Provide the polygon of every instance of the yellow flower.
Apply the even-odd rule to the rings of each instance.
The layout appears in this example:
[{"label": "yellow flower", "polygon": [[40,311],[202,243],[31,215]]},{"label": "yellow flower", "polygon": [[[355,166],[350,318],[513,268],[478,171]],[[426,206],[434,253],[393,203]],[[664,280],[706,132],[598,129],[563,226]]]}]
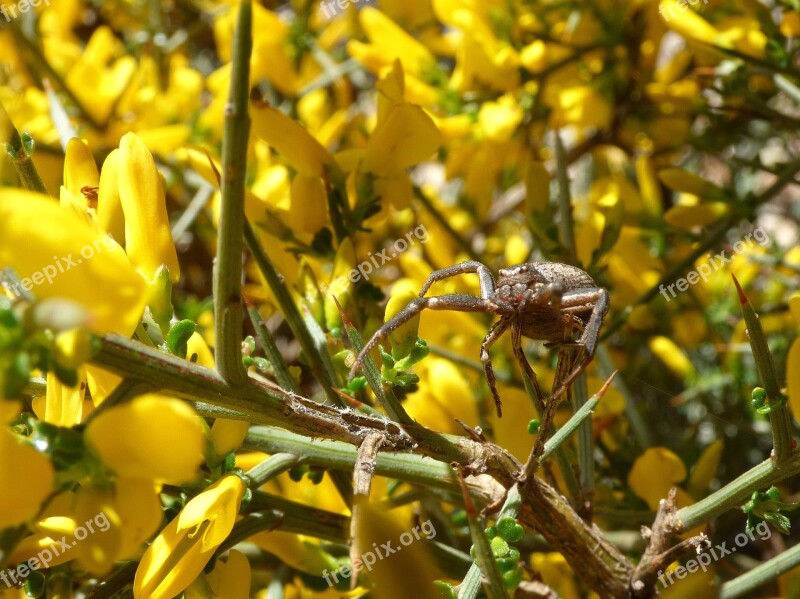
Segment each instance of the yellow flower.
[{"label": "yellow flower", "polygon": [[[253,50],[251,56],[250,81],[252,86],[256,86],[263,80],[270,81],[282,94],[295,95],[300,78],[288,50],[290,46],[289,36],[292,28],[276,13],[263,7],[257,3],[253,3],[252,11]],[[238,15],[238,8],[224,13],[214,21],[214,34],[220,59],[225,62],[230,62],[233,43],[234,26]],[[229,64],[224,67],[229,77]],[[224,93],[227,94],[228,86],[224,84]]]},{"label": "yellow flower", "polygon": [[158,269],[163,265],[168,268],[171,282],[177,282],[180,277],[177,255],[169,227],[163,183],[152,156],[142,140],[133,133],[128,133],[120,140],[120,152],[118,168],[120,202],[124,213],[125,225],[126,253],[141,275],[151,284],[155,281]]},{"label": "yellow flower", "polygon": [[326,149],[305,129],[299,124],[275,108],[268,106],[251,105],[250,115],[252,122],[252,133],[267,142],[271,146],[283,157],[290,166],[306,177],[322,177],[325,173],[325,166],[331,164],[333,159]]},{"label": "yellow flower", "polygon": [[523,110],[511,95],[505,95],[496,102],[486,102],[482,105],[478,115],[478,122],[486,139],[497,142],[508,141],[516,131],[523,117]]},{"label": "yellow flower", "polygon": [[124,53],[122,42],[115,37],[113,32],[108,26],[101,26],[96,29],[80,56],[67,75],[66,82],[69,88],[98,122],[105,122],[111,114],[115,103],[127,86],[136,68],[135,58]]},{"label": "yellow flower", "polygon": [[[231,550],[226,561],[218,560],[213,571],[206,576],[206,582],[215,596],[227,599],[250,599],[251,568],[247,557],[239,551]],[[185,595],[186,599],[206,599],[207,595],[200,590],[197,582],[188,588]]]},{"label": "yellow flower", "polygon": [[[665,499],[670,489],[685,480],[687,474],[686,467],[678,456],[668,449],[663,447],[654,447],[646,450],[642,455],[637,458],[632,467],[627,480],[629,486],[639,497],[643,499],[652,510],[657,510],[660,499]],[[682,489],[678,488],[676,501],[679,508],[693,503],[693,499]]]},{"label": "yellow flower", "polygon": [[685,380],[694,377],[696,373],[694,366],[684,352],[670,339],[664,336],[654,336],[649,341],[649,346],[651,350],[669,369],[674,375]]},{"label": "yellow flower", "polygon": [[370,6],[366,6],[359,12],[358,19],[371,44],[365,44],[356,40],[349,40],[347,47],[348,53],[375,74],[384,75],[384,69],[391,67],[397,59],[402,62],[404,70],[416,79],[424,79],[436,68],[436,59],[427,48],[380,11]]},{"label": "yellow flower", "polygon": [[[358,169],[359,174],[371,174],[375,194],[383,198],[384,202],[392,205],[398,209],[407,208],[410,204],[412,193],[411,184],[406,169],[431,157],[441,145],[441,136],[433,120],[421,107],[389,98],[387,102],[381,102],[382,109],[379,113],[378,122],[369,140]],[[387,80],[404,78],[399,60],[386,76]],[[402,94],[402,85],[397,91]],[[387,84],[386,89],[393,87]]]},{"label": "yellow flower", "polygon": [[143,556],[136,572],[133,589],[135,599],[170,599],[185,590],[202,571],[219,545],[227,538],[233,527],[246,488],[241,478],[235,475],[226,475],[189,501],[177,517],[170,522],[153,541]]},{"label": "yellow flower", "polygon": [[[43,502],[53,490],[55,479],[54,468],[48,459],[36,450],[34,446],[25,439],[15,434],[3,424],[0,428],[0,481],[14,481],[14,491],[0,493],[0,529],[19,525],[33,518],[39,511]],[[0,423],[5,423],[11,420],[18,410],[20,405],[10,402],[0,402]]]},{"label": "yellow flower", "polygon": [[142,479],[174,484],[180,484],[195,478],[203,458],[205,439],[203,422],[189,405],[179,400],[154,394],[145,394],[127,403],[110,408],[89,423],[84,434],[86,440],[99,455],[105,465],[123,478]]},{"label": "yellow flower", "polygon": [[608,127],[611,123],[613,115],[612,107],[604,96],[592,86],[586,85],[578,85],[564,88],[552,87],[546,88],[545,97],[545,103],[553,109],[550,119],[553,128],[559,128],[569,125],[575,125],[582,128],[590,127],[602,129]]},{"label": "yellow flower", "polygon": [[99,334],[113,332],[129,336],[139,322],[144,306],[144,281],[137,275],[125,253],[116,243],[69,209],[63,208],[48,197],[16,189],[4,189],[0,196],[0,220],[3,224],[3,233],[0,237],[0,266],[11,266],[20,275],[22,287],[41,299],[53,297],[70,299],[84,307],[90,315],[89,329]]}]

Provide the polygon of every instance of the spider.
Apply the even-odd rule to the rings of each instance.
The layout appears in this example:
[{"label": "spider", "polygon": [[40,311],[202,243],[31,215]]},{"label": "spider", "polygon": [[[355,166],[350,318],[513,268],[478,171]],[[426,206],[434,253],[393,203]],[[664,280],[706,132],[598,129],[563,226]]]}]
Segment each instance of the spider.
[{"label": "spider", "polygon": [[[547,342],[546,347],[578,347],[583,349],[583,355],[553,394],[552,399],[557,399],[584,370],[592,359],[598,340],[599,330],[609,306],[608,290],[598,287],[587,273],[576,267],[554,262],[534,262],[501,268],[496,282],[488,267],[478,261],[466,261],[459,264],[438,270],[430,274],[418,297],[377,330],[373,336],[363,347],[351,368],[349,378],[353,377],[370,350],[400,326],[425,309],[492,313],[501,317],[490,329],[481,345],[480,357],[495,405],[498,417],[502,417],[502,404],[496,388],[496,379],[488,351],[506,330],[511,329],[513,352],[521,367],[533,385],[538,398],[542,397],[535,375],[525,356],[521,346],[521,336]],[[480,284],[480,298],[460,293],[425,298],[425,294],[435,282],[466,273],[477,273]],[[574,341],[574,331],[580,332],[578,339]]]}]

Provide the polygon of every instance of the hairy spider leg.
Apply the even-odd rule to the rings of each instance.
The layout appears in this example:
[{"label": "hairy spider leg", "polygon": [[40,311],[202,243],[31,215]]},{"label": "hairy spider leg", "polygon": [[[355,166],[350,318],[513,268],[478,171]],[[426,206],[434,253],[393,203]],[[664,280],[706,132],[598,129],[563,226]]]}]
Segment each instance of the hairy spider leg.
[{"label": "hairy spider leg", "polygon": [[544,412],[544,396],[538,382],[537,376],[527,360],[522,347],[522,331],[520,326],[514,324],[511,331],[512,339],[512,348],[515,356],[523,372],[532,385],[536,396],[537,402],[536,406],[539,418],[541,418]]},{"label": "hairy spider leg", "polygon": [[584,370],[592,360],[598,340],[600,327],[609,307],[609,295],[605,289],[576,289],[564,294],[562,299],[563,311],[569,313],[579,312],[591,308],[592,313],[579,338],[574,345],[583,347],[583,354],[579,362],[551,397],[551,402],[561,396],[565,391]]},{"label": "hairy spider leg", "polygon": [[494,292],[496,286],[495,281],[489,269],[482,263],[475,261],[467,261],[432,272],[418,294],[422,298],[428,290],[434,283],[460,274],[477,273],[479,278],[482,299],[489,299]]},{"label": "hairy spider leg", "polygon": [[493,324],[481,345],[480,352],[480,357],[487,380],[488,385],[495,404],[498,417],[502,417],[502,404],[496,386],[496,379],[491,362],[489,351],[491,347],[502,335],[507,329],[511,323],[510,317],[506,316]]},{"label": "hairy spider leg", "polygon": [[418,314],[424,309],[461,311],[462,312],[480,312],[497,313],[498,309],[496,305],[489,300],[461,294],[452,294],[443,296],[427,297],[421,297],[414,300],[376,331],[372,338],[365,344],[351,368],[348,380],[352,380],[368,352],[400,326]]}]

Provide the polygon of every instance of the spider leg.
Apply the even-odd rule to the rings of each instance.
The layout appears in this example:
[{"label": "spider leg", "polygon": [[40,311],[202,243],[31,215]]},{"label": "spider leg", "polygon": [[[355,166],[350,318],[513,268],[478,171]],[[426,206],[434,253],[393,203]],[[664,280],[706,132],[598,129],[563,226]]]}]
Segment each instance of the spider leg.
[{"label": "spider leg", "polygon": [[608,292],[604,289],[578,289],[566,293],[563,298],[563,308],[573,308],[583,305],[587,308],[592,307],[591,315],[579,338],[575,343],[583,348],[582,356],[572,371],[553,394],[552,399],[554,400],[564,393],[564,392],[585,369],[592,360],[596,347],[599,335],[599,331],[609,307],[609,299]]},{"label": "spider leg", "polygon": [[494,303],[489,300],[461,294],[450,294],[441,296],[417,298],[411,302],[391,319],[378,329],[373,336],[363,347],[352,366],[347,380],[352,380],[368,352],[400,326],[418,314],[424,309],[461,311],[462,312],[483,312],[494,313],[498,310]]},{"label": "spider leg", "polygon": [[482,263],[475,261],[466,261],[455,265],[432,272],[418,294],[422,298],[428,290],[434,283],[460,274],[477,273],[479,278],[481,293],[481,298],[488,299],[495,290],[495,281],[489,269]]},{"label": "spider leg", "polygon": [[496,386],[496,379],[491,362],[489,351],[491,347],[507,329],[510,323],[510,318],[504,317],[493,324],[481,345],[480,352],[480,357],[484,370],[489,388],[496,406],[496,410],[498,417],[502,417],[502,404]]},{"label": "spider leg", "polygon": [[544,396],[538,383],[538,379],[527,359],[522,348],[521,341],[521,328],[516,324],[512,326],[512,347],[514,354],[524,373],[532,384],[537,400],[536,408],[541,419],[545,406],[544,401]]}]

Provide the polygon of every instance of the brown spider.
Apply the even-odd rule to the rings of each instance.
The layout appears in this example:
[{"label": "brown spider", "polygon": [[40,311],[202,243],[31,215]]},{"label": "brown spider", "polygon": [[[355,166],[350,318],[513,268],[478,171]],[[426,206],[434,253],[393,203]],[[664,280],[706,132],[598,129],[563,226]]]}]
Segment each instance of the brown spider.
[{"label": "brown spider", "polygon": [[[554,262],[533,262],[500,269],[497,283],[486,265],[476,261],[467,261],[431,273],[416,299],[378,329],[356,358],[349,375],[350,380],[371,349],[401,325],[425,309],[493,313],[501,317],[490,329],[481,346],[480,356],[499,418],[502,406],[496,387],[496,380],[488,350],[510,326],[513,351],[523,370],[532,383],[538,398],[542,397],[536,377],[521,348],[521,337],[546,341],[546,347],[564,347],[573,346],[583,348],[583,356],[553,394],[552,399],[558,398],[575,379],[582,373],[593,357],[602,323],[609,306],[608,291],[598,287],[587,273],[576,267]],[[465,273],[477,273],[480,283],[480,298],[459,293],[432,297],[423,297],[435,282]],[[573,341],[575,329],[581,333],[578,339]]]}]

